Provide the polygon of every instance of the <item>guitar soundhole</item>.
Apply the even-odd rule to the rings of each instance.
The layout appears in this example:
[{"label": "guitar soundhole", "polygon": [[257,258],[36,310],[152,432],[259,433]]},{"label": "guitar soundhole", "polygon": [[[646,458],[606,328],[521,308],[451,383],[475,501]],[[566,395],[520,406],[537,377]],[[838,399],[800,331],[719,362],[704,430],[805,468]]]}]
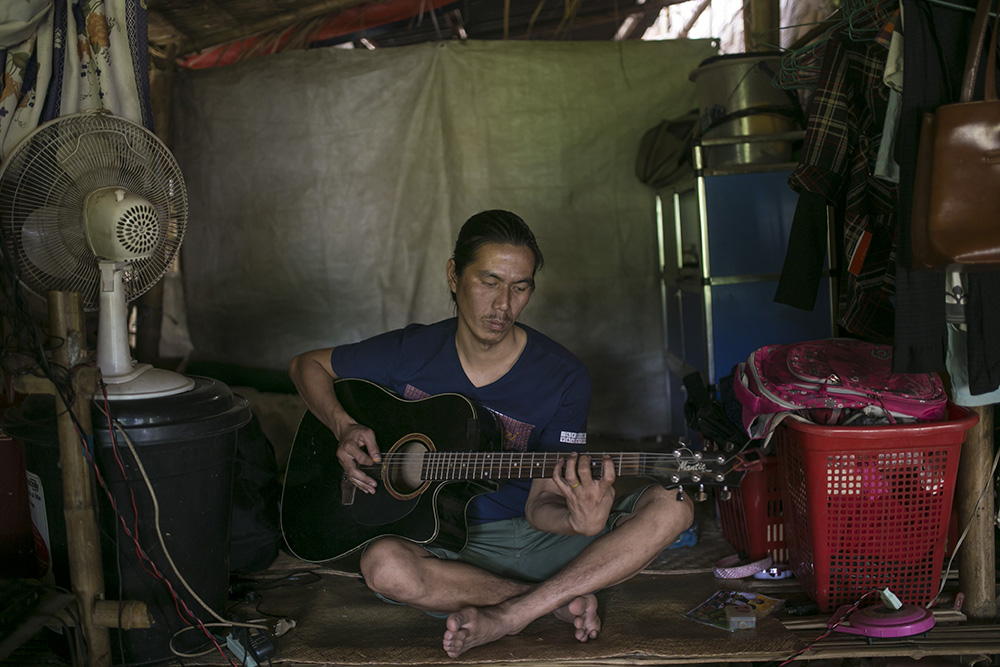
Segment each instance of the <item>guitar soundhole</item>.
[{"label": "guitar soundhole", "polygon": [[389,453],[384,459],[382,467],[382,480],[385,487],[394,498],[405,500],[416,497],[426,489],[430,482],[422,479],[421,473],[423,462],[423,454],[434,450],[431,441],[421,434],[412,434],[400,439],[391,449]]}]

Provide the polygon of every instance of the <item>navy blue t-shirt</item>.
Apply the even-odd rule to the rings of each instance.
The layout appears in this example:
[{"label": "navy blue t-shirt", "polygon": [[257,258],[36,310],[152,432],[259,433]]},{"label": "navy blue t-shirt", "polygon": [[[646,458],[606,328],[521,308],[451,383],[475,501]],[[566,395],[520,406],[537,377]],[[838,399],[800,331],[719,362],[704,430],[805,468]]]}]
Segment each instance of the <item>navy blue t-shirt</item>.
[{"label": "navy blue t-shirt", "polygon": [[[564,347],[530,327],[518,324],[527,334],[527,343],[516,363],[503,377],[486,386],[474,387],[461,366],[455,342],[458,321],[452,318],[430,325],[414,324],[355,343],[336,347],[331,356],[331,367],[338,377],[370,380],[410,400],[446,393],[458,393],[497,414],[505,428],[505,449],[516,451],[583,451],[586,443],[586,427],[591,391],[590,377],[585,365]],[[523,516],[531,480],[514,480],[502,483],[496,492],[478,496],[469,506],[467,516],[470,524]]]}]

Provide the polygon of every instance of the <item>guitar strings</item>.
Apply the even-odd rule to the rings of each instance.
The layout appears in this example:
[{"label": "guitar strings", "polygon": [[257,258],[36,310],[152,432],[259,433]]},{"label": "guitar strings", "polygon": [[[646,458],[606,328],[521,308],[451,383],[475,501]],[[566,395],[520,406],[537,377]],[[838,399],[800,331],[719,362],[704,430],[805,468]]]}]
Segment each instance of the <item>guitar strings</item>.
[{"label": "guitar strings", "polygon": [[[552,455],[557,458],[566,456],[564,452],[453,452],[431,450],[416,452],[411,451],[395,452],[390,452],[383,454],[383,458],[390,457],[422,457],[429,455],[436,457],[458,456],[475,457],[497,457],[512,456],[518,458],[547,458]],[[728,459],[721,457],[678,456],[673,454],[652,452],[630,452],[626,453],[612,452],[584,452],[595,460],[608,456],[615,458],[659,458],[683,461],[714,463],[721,464],[735,459],[735,457]]]},{"label": "guitar strings", "polygon": [[[471,479],[501,475],[506,478],[519,479],[550,476],[565,453],[561,452],[500,452],[494,453],[472,452],[440,452],[433,449],[417,452],[409,451],[385,453],[381,465],[361,468],[374,470],[387,469],[391,473],[408,468],[420,467],[419,478],[429,481],[447,479]],[[604,456],[610,456],[615,463],[616,474],[627,476],[697,476],[702,481],[716,480],[721,482],[738,464],[721,456],[715,457],[686,456],[669,453],[643,452],[589,452],[589,456],[593,457],[591,468],[598,473],[602,469]],[[452,475],[458,471],[462,473],[456,477]]]}]

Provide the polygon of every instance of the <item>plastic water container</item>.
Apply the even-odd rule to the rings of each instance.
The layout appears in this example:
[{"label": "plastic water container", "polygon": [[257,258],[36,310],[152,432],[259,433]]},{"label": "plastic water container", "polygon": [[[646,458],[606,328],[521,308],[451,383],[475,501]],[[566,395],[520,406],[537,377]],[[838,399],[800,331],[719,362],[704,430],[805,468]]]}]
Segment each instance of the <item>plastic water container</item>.
[{"label": "plastic water container", "polygon": [[[178,572],[201,599],[220,615],[228,599],[230,530],[234,463],[239,429],[251,420],[250,403],[221,382],[195,376],[195,387],[185,393],[159,398],[110,402],[110,411],[124,432],[109,426],[108,419],[97,407],[91,409],[95,441],[92,449],[103,484],[95,483],[107,599],[144,601],[155,621],[150,629],[110,630],[112,658],[115,665],[143,665],[175,659],[170,643],[173,635],[188,625],[179,614],[178,607],[207,623],[216,621],[186,589],[163,552],[157,532],[161,533]],[[33,395],[4,415],[3,429],[24,443],[26,467],[38,490],[33,499],[43,504],[39,516],[46,538],[44,548],[51,554],[52,574],[56,583],[69,588],[69,567],[54,400],[51,396]],[[173,640],[173,647],[187,653],[207,641],[200,631],[186,631]],[[160,520],[155,521],[154,501],[125,438],[130,439],[154,492]],[[51,645],[58,654],[66,639],[53,634]],[[137,544],[152,560],[152,566],[138,555]]]}]

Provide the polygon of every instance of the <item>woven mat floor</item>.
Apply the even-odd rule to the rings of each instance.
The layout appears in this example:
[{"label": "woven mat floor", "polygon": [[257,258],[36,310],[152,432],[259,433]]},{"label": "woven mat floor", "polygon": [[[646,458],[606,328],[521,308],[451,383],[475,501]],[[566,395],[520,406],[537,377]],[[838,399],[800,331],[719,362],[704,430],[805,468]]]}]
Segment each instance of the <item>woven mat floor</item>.
[{"label": "woven mat floor", "polygon": [[[711,520],[702,520],[698,545],[665,551],[646,571],[629,581],[599,594],[603,626],[599,639],[581,644],[574,638],[571,627],[553,617],[538,619],[521,633],[469,651],[459,659],[448,659],[440,645],[445,623],[416,610],[380,602],[357,577],[345,572],[304,563],[284,555],[260,578],[265,582],[255,609],[260,614],[296,618],[296,628],[275,640],[277,663],[288,665],[411,665],[505,663],[632,664],[650,661],[659,664],[705,662],[770,660],[775,654],[792,655],[802,643],[773,616],[760,620],[755,631],[728,632],[686,619],[683,614],[718,590],[745,588],[741,581],[720,581],[710,573],[713,562],[733,552]],[[301,585],[268,587],[268,582],[280,582],[289,573],[311,571]],[[208,654],[202,658],[185,660],[186,665],[225,665],[221,656]]]},{"label": "woven mat floor", "polygon": [[[375,598],[358,578],[324,574],[319,581],[296,588],[279,588],[265,591],[258,611],[298,619],[296,628],[276,640],[277,658],[292,664],[415,665],[458,663],[581,662],[655,659],[662,664],[683,656],[686,663],[694,656],[744,660],[765,659],[777,652],[790,655],[800,647],[798,640],[775,618],[763,618],[754,631],[731,633],[685,619],[683,614],[720,588],[712,574],[679,575],[646,573],[600,594],[604,629],[597,640],[583,644],[575,640],[570,626],[552,617],[537,620],[522,633],[469,651],[458,660],[449,659],[440,648],[444,622],[412,609],[387,604]],[[189,664],[225,665],[221,658],[208,656],[206,662],[185,661]]]},{"label": "woven mat floor", "polygon": [[[734,552],[721,535],[717,519],[701,511],[697,545],[665,551],[647,570],[626,583],[599,593],[604,627],[596,642],[578,643],[567,625],[551,617],[535,621],[519,635],[473,649],[454,661],[440,649],[444,622],[407,608],[383,603],[371,594],[356,575],[282,555],[267,571],[260,574],[260,596],[248,614],[258,618],[270,615],[293,618],[297,627],[275,640],[277,651],[270,664],[282,667],[308,666],[480,664],[516,667],[576,667],[649,666],[679,664],[710,666],[777,664],[811,643],[824,632],[828,615],[792,619],[781,612],[760,620],[755,630],[732,633],[690,621],[683,614],[718,590],[752,589],[790,602],[803,598],[801,587],[794,581],[717,580],[711,573],[712,563]],[[801,657],[809,667],[895,667],[917,658],[926,667],[949,663],[930,660],[931,656],[1000,656],[1000,625],[969,625],[957,618],[943,617],[928,635],[867,643],[862,637],[833,633]],[[41,634],[1,663],[6,667],[36,667],[67,664],[50,652]],[[232,665],[216,652],[174,661],[170,665],[207,666]]]}]

